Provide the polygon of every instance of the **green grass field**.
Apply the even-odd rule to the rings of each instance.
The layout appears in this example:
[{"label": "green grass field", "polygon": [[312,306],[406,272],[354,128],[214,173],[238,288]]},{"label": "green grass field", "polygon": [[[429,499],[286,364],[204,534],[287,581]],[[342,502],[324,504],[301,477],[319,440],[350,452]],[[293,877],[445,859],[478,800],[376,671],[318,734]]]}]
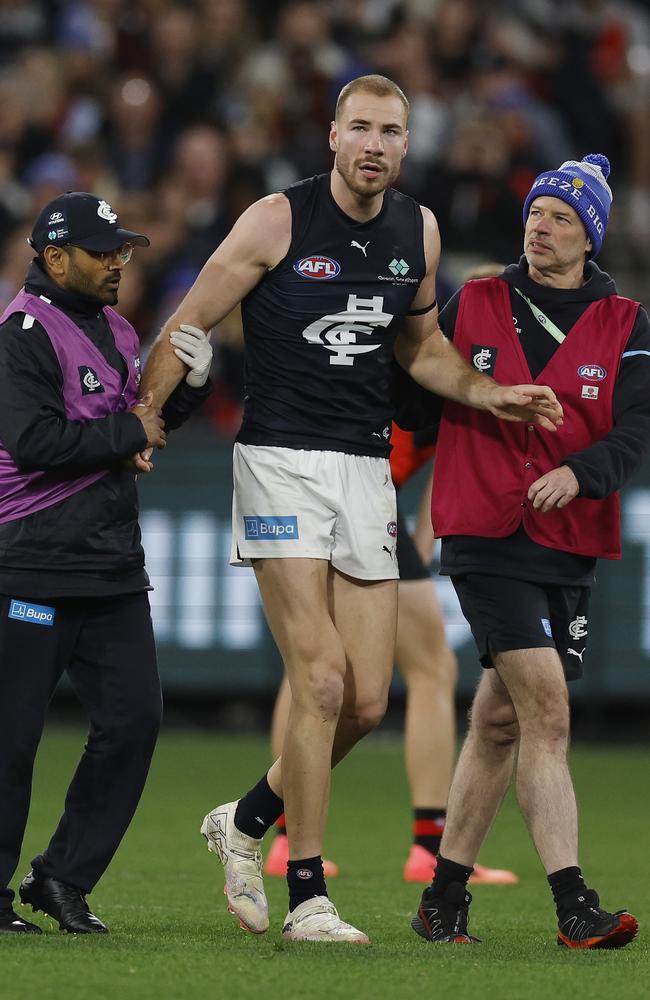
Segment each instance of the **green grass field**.
[{"label": "green grass field", "polygon": [[[583,869],[609,909],[627,906],[640,918],[641,932],[635,943],[618,952],[568,953],[555,945],[553,908],[544,875],[528,841],[514,801],[508,800],[481,858],[484,863],[515,868],[522,877],[518,887],[475,887],[470,929],[484,941],[476,947],[431,946],[413,934],[408,924],[419,898],[420,887],[401,882],[401,869],[409,841],[409,809],[399,742],[381,738],[366,740],[336,772],[326,850],[341,864],[342,876],[330,882],[330,893],[345,918],[366,930],[374,943],[369,947],[284,943],[279,935],[286,910],[286,890],[282,880],[267,880],[272,930],[259,938],[242,932],[225,908],[219,864],[207,851],[197,829],[207,809],[238,794],[256,779],[266,763],[267,747],[263,739],[225,738],[189,731],[169,731],[162,736],[140,810],[113,864],[91,898],[93,908],[112,928],[109,937],[67,937],[40,914],[34,917],[47,932],[38,938],[0,937],[0,997],[48,1000],[82,997],[92,1000],[184,1000],[188,998],[399,998],[553,998],[644,998],[648,996],[650,902],[648,860],[647,749],[575,748],[573,766],[581,811]],[[84,735],[75,727],[48,730],[39,754],[31,816],[17,882],[54,827]]]}]

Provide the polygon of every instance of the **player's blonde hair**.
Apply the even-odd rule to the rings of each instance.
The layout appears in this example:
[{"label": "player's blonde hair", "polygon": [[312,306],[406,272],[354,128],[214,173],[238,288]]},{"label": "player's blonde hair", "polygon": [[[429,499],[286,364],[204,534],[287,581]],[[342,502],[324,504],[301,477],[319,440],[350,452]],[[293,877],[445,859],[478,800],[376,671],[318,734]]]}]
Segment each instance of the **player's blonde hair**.
[{"label": "player's blonde hair", "polygon": [[395,82],[384,76],[377,74],[371,74],[354,79],[344,86],[338,97],[335,110],[335,118],[338,122],[344,104],[351,95],[360,92],[367,92],[379,97],[396,96],[402,103],[405,110],[407,123],[410,111],[410,105],[403,91]]}]

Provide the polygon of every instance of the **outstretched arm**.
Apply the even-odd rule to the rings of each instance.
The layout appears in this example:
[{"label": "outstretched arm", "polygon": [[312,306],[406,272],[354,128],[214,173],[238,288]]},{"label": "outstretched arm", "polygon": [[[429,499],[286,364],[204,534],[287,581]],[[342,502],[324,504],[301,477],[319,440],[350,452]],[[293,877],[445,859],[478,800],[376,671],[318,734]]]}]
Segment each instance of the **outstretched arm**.
[{"label": "outstretched arm", "polygon": [[170,394],[187,372],[187,367],[175,354],[169,335],[183,324],[208,331],[221,321],[259,282],[267,271],[275,266],[287,253],[291,238],[291,212],[289,203],[284,195],[274,194],[258,201],[243,213],[228,236],[207,261],[193,285],[175,312],[164,325],[150,353],[143,375],[141,393],[152,392],[155,405],[162,406]]},{"label": "outstretched arm", "polygon": [[[408,316],[395,344],[395,355],[400,365],[420,384],[436,394],[476,408],[488,410],[501,419],[532,422],[552,431],[562,419],[562,409],[550,387],[536,385],[502,386],[473,369],[446,338],[439,327],[437,308],[419,316]],[[435,278],[440,256],[440,239],[436,220],[428,209],[423,208],[425,247],[427,271],[412,305],[412,309],[426,308],[435,298]]]}]

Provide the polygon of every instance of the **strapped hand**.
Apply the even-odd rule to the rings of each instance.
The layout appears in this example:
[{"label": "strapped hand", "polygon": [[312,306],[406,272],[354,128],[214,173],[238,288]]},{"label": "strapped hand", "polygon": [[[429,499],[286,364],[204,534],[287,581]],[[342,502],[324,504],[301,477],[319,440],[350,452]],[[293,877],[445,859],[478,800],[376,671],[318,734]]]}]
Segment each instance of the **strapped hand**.
[{"label": "strapped hand", "polygon": [[190,368],[186,378],[187,384],[196,388],[204,386],[209,375],[213,354],[213,349],[210,343],[210,334],[197,327],[186,324],[181,324],[179,330],[174,330],[170,335],[170,341],[174,349],[174,354]]}]

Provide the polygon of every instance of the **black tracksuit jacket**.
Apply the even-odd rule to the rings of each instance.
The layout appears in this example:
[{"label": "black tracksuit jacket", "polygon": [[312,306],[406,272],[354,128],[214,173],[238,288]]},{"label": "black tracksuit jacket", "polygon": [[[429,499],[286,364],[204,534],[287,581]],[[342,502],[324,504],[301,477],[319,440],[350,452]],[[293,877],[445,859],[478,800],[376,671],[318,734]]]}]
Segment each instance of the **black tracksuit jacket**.
[{"label": "black tracksuit jacket", "polygon": [[[122,462],[146,446],[146,435],[139,418],[125,410],[97,420],[71,421],[66,418],[61,367],[48,335],[37,320],[29,330],[22,330],[24,313],[17,312],[0,326],[0,440],[20,470],[50,469],[69,470],[72,476],[100,468],[108,469],[106,476],[61,502],[27,516],[0,525],[0,592],[16,597],[109,596],[140,591],[149,587],[138,521],[138,503],[135,473]],[[49,279],[36,259],[29,270],[25,286],[29,293],[46,296],[81,328],[110,364],[126,380],[128,367],[116,347],[103,311],[93,302],[59,288]],[[179,427],[211,391],[210,381],[201,389],[191,388],[183,380],[162,409],[167,431]]]}]

